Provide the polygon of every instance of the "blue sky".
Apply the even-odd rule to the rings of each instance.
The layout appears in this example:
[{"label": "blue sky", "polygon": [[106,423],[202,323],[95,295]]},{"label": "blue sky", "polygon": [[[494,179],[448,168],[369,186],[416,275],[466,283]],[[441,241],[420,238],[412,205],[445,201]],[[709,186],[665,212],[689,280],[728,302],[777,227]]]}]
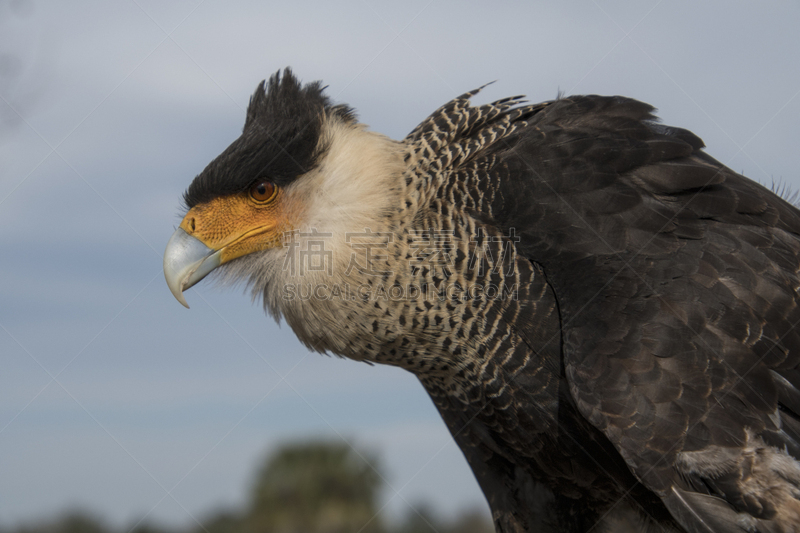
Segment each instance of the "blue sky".
[{"label": "blue sky", "polygon": [[0,524],[9,525],[76,505],[98,512],[119,525],[144,517],[184,525],[223,505],[243,505],[255,464],[280,442],[307,437],[341,439],[379,454],[391,487],[384,492],[385,516],[398,516],[409,504],[425,500],[451,514],[464,507],[487,506],[467,466],[419,383],[408,373],[307,353],[287,326],[279,327],[242,293],[221,291],[203,282],[186,295],[192,309],[184,310],[167,290],[161,270],[162,252],[179,219],[180,196],[193,177],[240,133],[249,96],[259,81],[288,64],[306,82],[322,78],[332,99],[352,105],[371,128],[399,139],[447,99],[495,79],[478,101],[524,93],[533,101],[551,99],[559,92],[627,95],[656,105],[664,123],[689,128],[704,139],[712,156],[764,184],[778,181],[798,189],[800,126],[800,5],[796,2],[662,1],[485,3],[414,0],[407,2],[321,2],[86,0],[0,0],[0,489]]}]

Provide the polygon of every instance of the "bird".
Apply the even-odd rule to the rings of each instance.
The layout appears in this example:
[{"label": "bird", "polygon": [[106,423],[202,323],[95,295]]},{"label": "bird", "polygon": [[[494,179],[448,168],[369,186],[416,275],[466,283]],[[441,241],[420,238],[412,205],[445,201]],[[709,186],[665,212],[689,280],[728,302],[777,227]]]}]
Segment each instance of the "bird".
[{"label": "bird", "polygon": [[173,295],[188,308],[183,292],[210,274],[222,285],[246,287],[272,317],[286,322],[309,350],[409,370],[420,380],[467,460],[487,500],[497,532],[570,532],[771,533],[800,531],[800,212],[788,199],[730,169],[707,154],[701,139],[690,131],[660,123],[652,106],[624,96],[566,96],[533,105],[520,95],[477,106],[470,101],[484,87],[464,93],[436,110],[399,142],[367,128],[349,106],[331,101],[320,82],[303,83],[288,67],[261,82],[250,99],[242,134],[191,181],[183,197],[184,215],[164,254],[164,276]]}]

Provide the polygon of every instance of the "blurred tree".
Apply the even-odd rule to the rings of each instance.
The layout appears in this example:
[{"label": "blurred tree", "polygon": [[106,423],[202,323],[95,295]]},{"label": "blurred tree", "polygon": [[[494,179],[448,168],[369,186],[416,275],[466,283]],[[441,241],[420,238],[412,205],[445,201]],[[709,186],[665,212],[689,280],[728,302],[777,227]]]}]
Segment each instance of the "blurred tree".
[{"label": "blurred tree", "polygon": [[30,66],[31,51],[37,44],[36,32],[30,16],[35,7],[30,0],[0,0],[0,141],[19,127],[24,122],[18,113],[28,108],[28,97],[25,93],[31,89],[26,74]]},{"label": "blurred tree", "polygon": [[161,526],[147,521],[144,521],[139,523],[132,528],[126,528],[127,533],[171,533],[171,530],[165,528]]},{"label": "blurred tree", "polygon": [[432,508],[423,503],[415,506],[407,511],[404,519],[398,527],[393,529],[391,533],[494,533],[495,529],[490,520],[484,514],[477,511],[468,511],[458,515],[453,522],[445,522],[438,518]]},{"label": "blurred tree", "polygon": [[109,531],[103,523],[90,514],[82,511],[71,511],[52,521],[29,525],[23,525],[15,529],[16,533],[109,533]]},{"label": "blurred tree", "polygon": [[193,529],[194,533],[241,533],[243,530],[243,518],[241,514],[228,510],[223,510],[211,515],[211,516],[203,521],[202,525]]},{"label": "blurred tree", "polygon": [[459,515],[448,529],[449,533],[494,533],[495,529],[491,521],[485,514],[475,511],[468,511]]},{"label": "blurred tree", "polygon": [[395,533],[445,533],[445,528],[435,516],[433,511],[427,504],[419,504],[408,510],[399,528],[395,529]]},{"label": "blurred tree", "polygon": [[260,471],[253,491],[251,507],[244,520],[244,532],[251,533],[376,533],[383,531],[376,504],[381,478],[373,466],[376,462],[374,457],[363,458],[346,444],[317,442],[286,445],[270,457]]},{"label": "blurred tree", "polygon": [[443,522],[427,504],[418,505],[408,510],[403,520],[396,527],[385,528],[379,516],[377,501],[382,478],[374,466],[378,463],[373,456],[360,454],[345,444],[314,442],[286,445],[268,457],[258,474],[252,490],[249,507],[245,512],[223,509],[211,514],[202,523],[183,530],[177,530],[146,522],[116,531],[110,529],[90,514],[75,510],[51,521],[21,525],[12,529],[0,528],[0,533],[493,533],[494,529],[488,518],[478,512],[463,513],[450,522]]}]

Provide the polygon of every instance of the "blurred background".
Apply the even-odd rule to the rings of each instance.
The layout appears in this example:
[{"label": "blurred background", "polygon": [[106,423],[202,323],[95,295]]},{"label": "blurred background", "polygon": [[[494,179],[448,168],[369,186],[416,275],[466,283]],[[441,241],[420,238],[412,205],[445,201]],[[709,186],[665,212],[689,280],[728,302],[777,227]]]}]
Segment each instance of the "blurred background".
[{"label": "blurred background", "polygon": [[[713,157],[767,186],[800,188],[800,6],[799,2],[673,1],[456,2],[440,0],[316,2],[269,2],[253,0],[71,0],[0,0],[0,515],[2,531],[159,531],[317,531],[315,523],[262,522],[262,513],[282,521],[280,509],[300,509],[299,516],[372,517],[362,531],[399,531],[416,521],[441,533],[480,527],[489,510],[468,467],[421,386],[410,373],[307,353],[287,327],[280,327],[243,293],[221,291],[204,282],[187,293],[191,311],[176,303],[162,279],[162,251],[180,219],[180,196],[193,177],[240,133],[249,96],[259,81],[288,64],[304,81],[323,80],[332,99],[352,105],[372,128],[398,139],[449,98],[496,79],[477,99],[478,103],[522,93],[532,101],[551,99],[559,93],[623,94],[654,104],[665,123],[691,129],[704,139]],[[300,474],[280,464],[314,464],[317,459],[361,483],[349,499],[320,504],[320,487],[339,487],[321,466]],[[269,488],[283,478],[301,480],[310,475],[306,488]],[[325,519],[345,531],[359,531],[348,519]]]},{"label": "blurred background", "polygon": [[404,515],[388,523],[380,507],[380,497],[383,481],[379,459],[344,442],[309,440],[282,445],[255,470],[256,476],[245,505],[235,508],[218,507],[204,513],[202,518],[182,527],[160,524],[145,516],[131,524],[114,527],[101,517],[84,509],[69,509],[50,517],[31,520],[8,529],[0,528],[3,533],[173,533],[494,533],[494,528],[490,520],[481,509],[464,510],[454,518],[443,520],[427,502],[406,508]]}]

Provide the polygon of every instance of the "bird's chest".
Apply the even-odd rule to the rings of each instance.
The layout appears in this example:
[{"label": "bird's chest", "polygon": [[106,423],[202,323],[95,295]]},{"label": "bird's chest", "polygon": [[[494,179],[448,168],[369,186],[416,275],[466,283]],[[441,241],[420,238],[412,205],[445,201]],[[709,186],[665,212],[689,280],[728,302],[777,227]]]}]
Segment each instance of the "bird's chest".
[{"label": "bird's chest", "polygon": [[[297,334],[307,345],[358,360],[399,366],[431,381],[442,393],[466,402],[476,400],[485,388],[474,384],[492,380],[487,374],[506,353],[525,343],[511,328],[520,312],[520,288],[526,295],[534,277],[529,261],[517,256],[514,238],[458,212],[429,210],[429,215],[394,227],[399,229],[366,230],[349,236],[329,276],[303,279],[290,296],[298,303],[296,317],[291,311],[285,315]],[[510,362],[513,371],[520,363],[515,360]]]},{"label": "bird's chest", "polygon": [[353,266],[343,280],[348,286],[347,319],[358,323],[346,356],[400,366],[417,373],[448,373],[453,366],[465,366],[479,358],[480,346],[490,336],[504,333],[498,319],[516,298],[520,281],[512,242],[462,220],[462,224],[446,221],[432,221],[383,237],[391,241],[369,251],[365,246],[353,254]]}]

